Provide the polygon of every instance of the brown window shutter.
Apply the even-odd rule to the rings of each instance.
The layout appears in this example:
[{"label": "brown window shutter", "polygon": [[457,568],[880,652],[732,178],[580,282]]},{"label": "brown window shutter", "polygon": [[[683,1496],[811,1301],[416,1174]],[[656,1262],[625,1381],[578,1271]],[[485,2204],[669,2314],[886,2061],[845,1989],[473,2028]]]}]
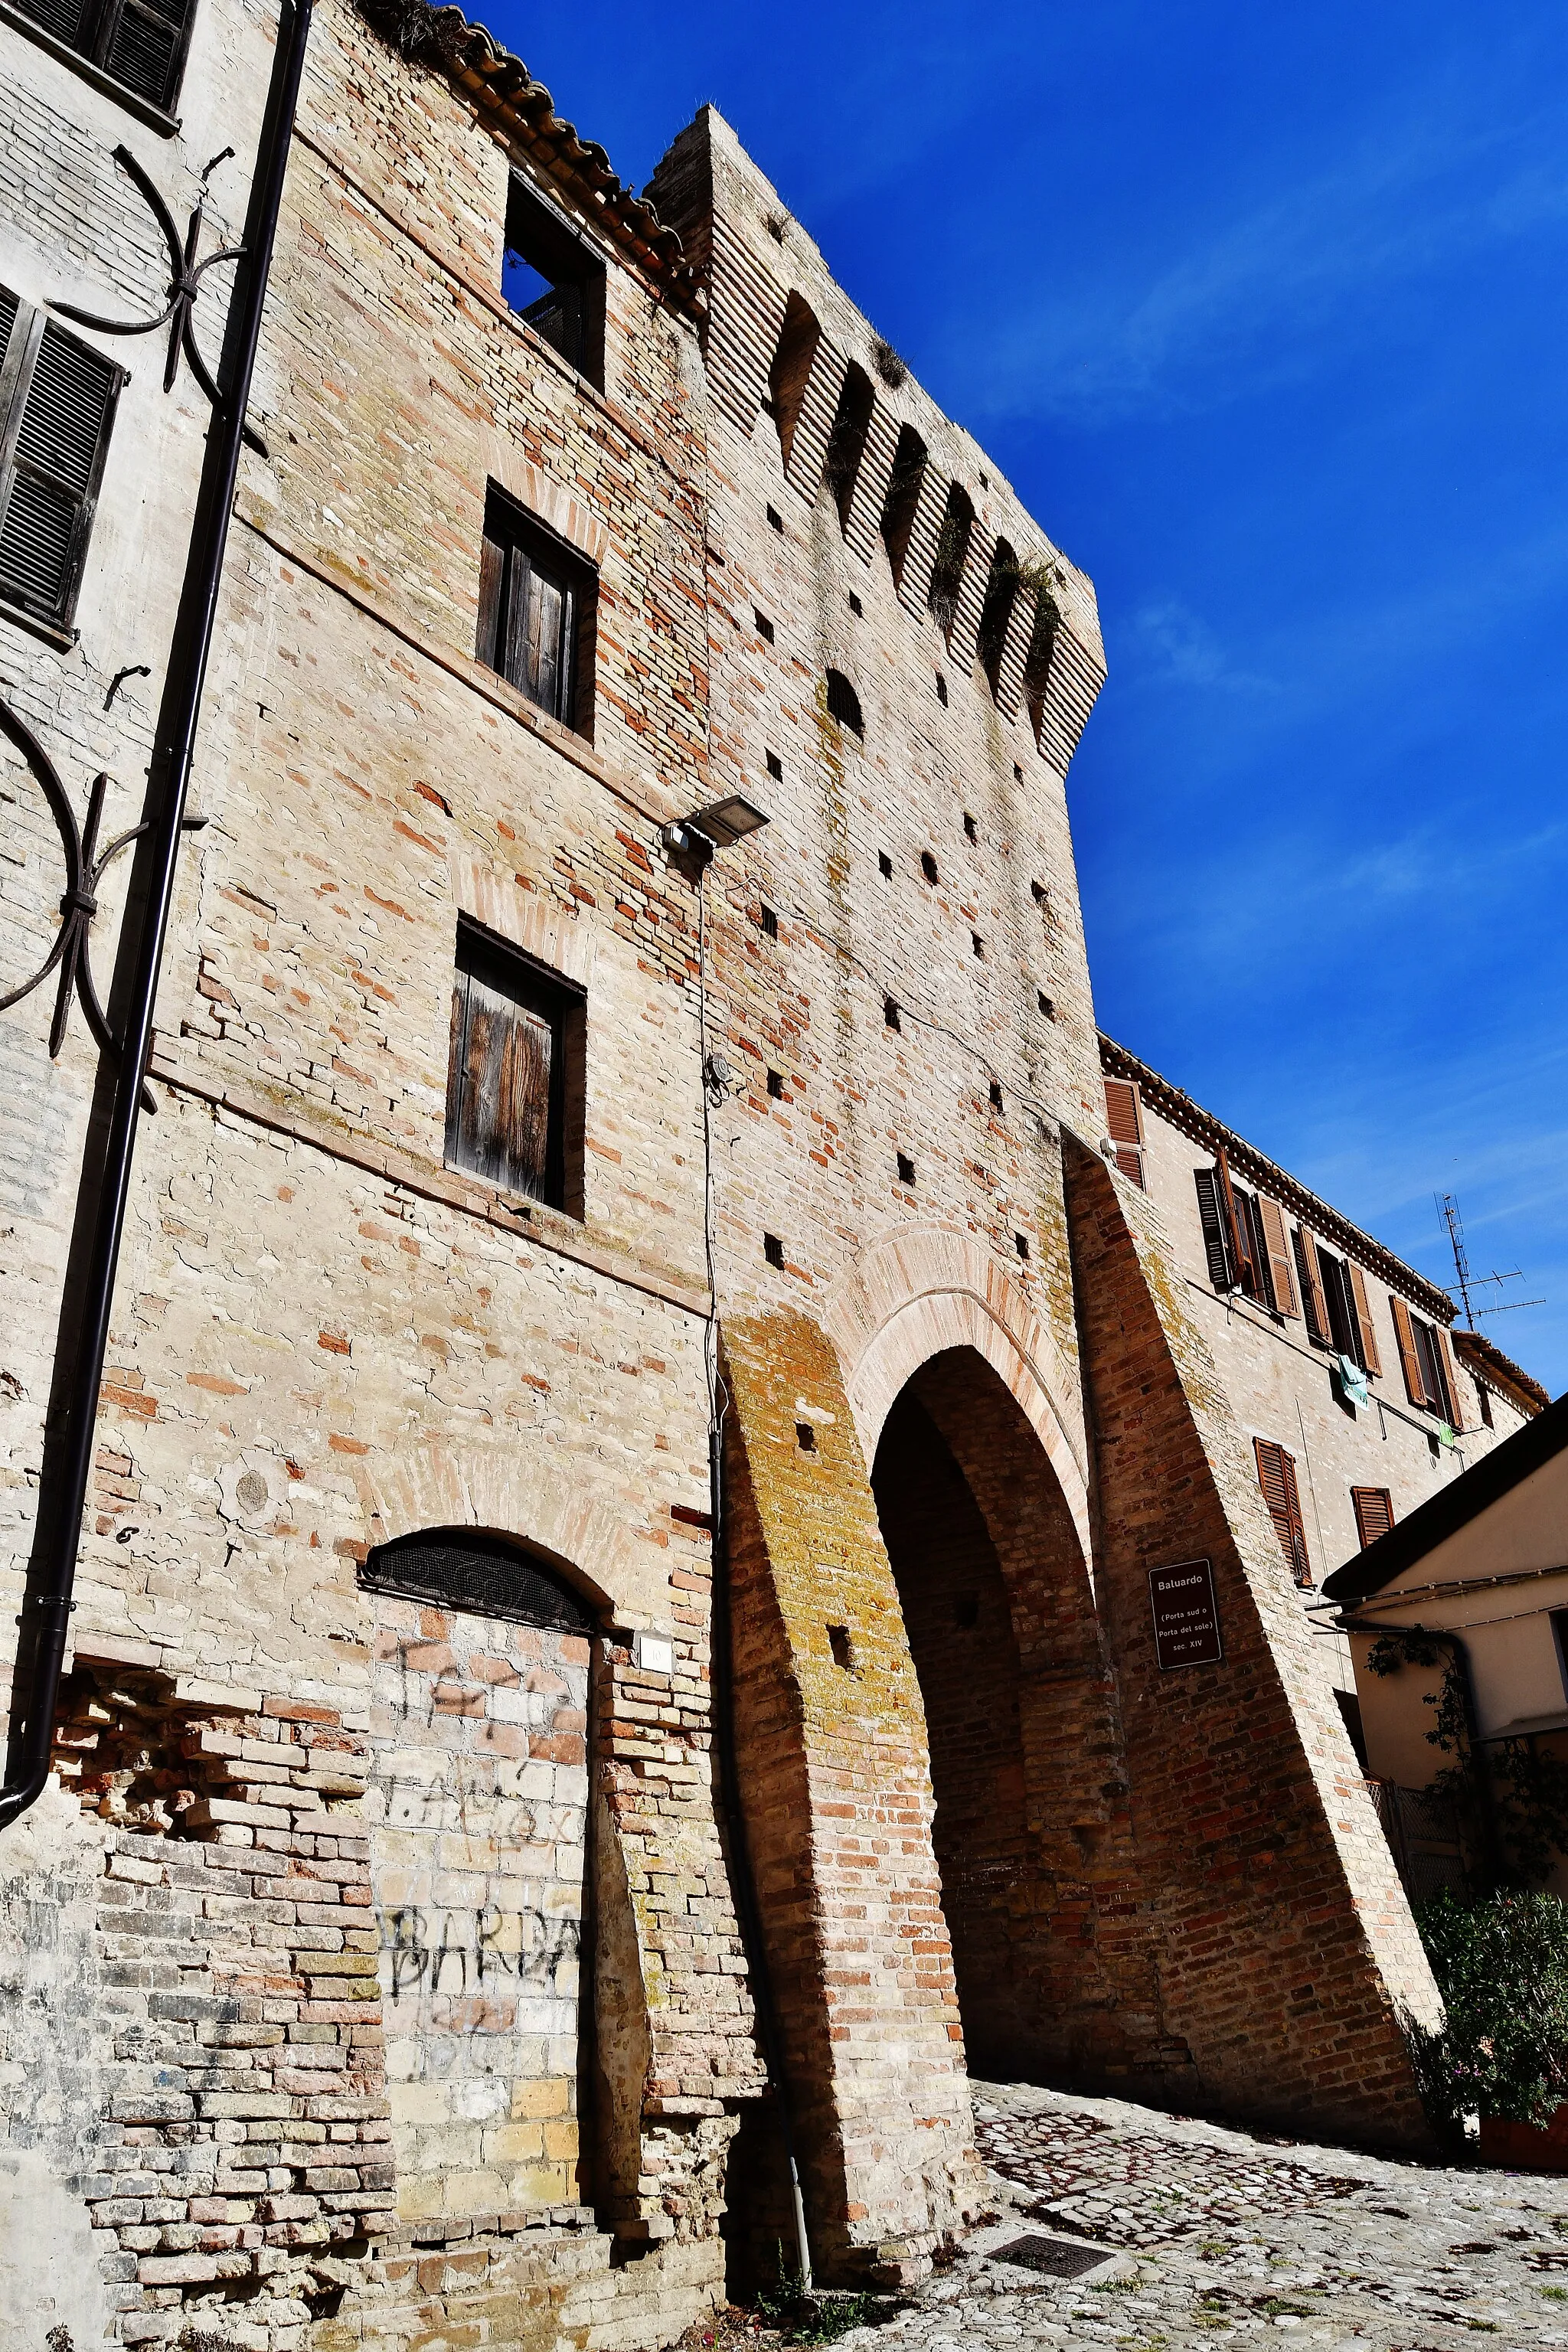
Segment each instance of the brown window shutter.
[{"label": "brown window shutter", "polygon": [[1296,1317],[1300,1312],[1283,1213],[1278,1203],[1261,1193],[1258,1197],[1258,1205],[1276,1308],[1283,1315]]},{"label": "brown window shutter", "polygon": [[1103,1081],[1106,1103],[1108,1136],[1116,1148],[1116,1162],[1121,1172],[1146,1191],[1143,1147],[1144,1139],[1138,1087],[1133,1082],[1107,1077]]},{"label": "brown window shutter", "polygon": [[1215,1147],[1215,1164],[1218,1191],[1231,1258],[1240,1286],[1255,1297],[1259,1290],[1258,1274],[1250,1234],[1239,1216],[1226,1156],[1222,1147]]},{"label": "brown window shutter", "polygon": [[1395,1294],[1390,1293],[1390,1302],[1407,1396],[1419,1408],[1426,1409],[1427,1401],[1424,1378],[1417,1353],[1410,1313],[1405,1302]]},{"label": "brown window shutter", "polygon": [[1331,1336],[1328,1307],[1318,1263],[1315,1238],[1303,1224],[1296,1228],[1293,1240],[1305,1320],[1310,1338],[1326,1345],[1331,1343]]},{"label": "brown window shutter", "polygon": [[1216,1171],[1202,1166],[1194,1171],[1198,1198],[1200,1217],[1210,1282],[1216,1293],[1226,1294],[1234,1286],[1233,1260],[1226,1238],[1225,1220]]},{"label": "brown window shutter", "polygon": [[481,542],[477,654],[479,660],[491,668],[498,668],[498,637],[506,557],[505,548],[487,532]]},{"label": "brown window shutter", "polygon": [[1464,1423],[1453,1360],[1447,1332],[1440,1327],[1434,1327],[1439,1366],[1447,1392],[1448,1418],[1450,1425],[1457,1433],[1463,1429]]},{"label": "brown window shutter", "polygon": [[1391,1530],[1394,1524],[1390,1490],[1374,1487],[1352,1486],[1352,1497],[1360,1543],[1363,1550]]},{"label": "brown window shutter", "polygon": [[1284,1555],[1299,1585],[1307,1586],[1312,1582],[1293,1459],[1280,1444],[1258,1438],[1254,1440],[1259,1485]]},{"label": "brown window shutter", "polygon": [[1354,1310],[1362,1344],[1362,1361],[1365,1370],[1375,1375],[1381,1375],[1382,1366],[1371,1314],[1368,1296],[1362,1270],[1353,1261],[1346,1261],[1353,1299]]}]

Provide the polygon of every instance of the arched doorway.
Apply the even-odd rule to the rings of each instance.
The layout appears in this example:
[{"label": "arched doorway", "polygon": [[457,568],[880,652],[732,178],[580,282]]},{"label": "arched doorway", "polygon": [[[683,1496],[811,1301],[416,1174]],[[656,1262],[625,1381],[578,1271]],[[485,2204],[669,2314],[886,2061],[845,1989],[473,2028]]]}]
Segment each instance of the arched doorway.
[{"label": "arched doorway", "polygon": [[1142,1933],[1110,1684],[1081,1546],[1071,1511],[1041,1441],[1001,1378],[972,1347],[940,1351],[911,1375],[886,1415],[871,1479],[925,1713],[935,1809],[932,1834],[970,2068],[976,2075],[1065,2083],[1102,2081],[1125,2061],[1127,2031],[1148,2020],[1153,1991]]}]

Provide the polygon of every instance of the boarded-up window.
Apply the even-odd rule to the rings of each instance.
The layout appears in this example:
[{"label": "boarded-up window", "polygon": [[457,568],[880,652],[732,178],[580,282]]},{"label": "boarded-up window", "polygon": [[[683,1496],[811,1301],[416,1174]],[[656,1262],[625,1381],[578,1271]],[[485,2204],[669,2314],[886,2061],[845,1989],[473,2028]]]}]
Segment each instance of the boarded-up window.
[{"label": "boarded-up window", "polygon": [[1259,1438],[1254,1440],[1259,1484],[1284,1554],[1299,1587],[1310,1587],[1312,1579],[1301,1515],[1294,1457],[1278,1444]]},{"label": "boarded-up window", "polygon": [[581,1171],[581,995],[466,920],[459,928],[452,1000],[445,1157],[448,1165],[467,1170],[500,1189],[581,1213],[572,1177]]},{"label": "boarded-up window", "polygon": [[1412,1314],[1405,1301],[1392,1293],[1390,1301],[1407,1395],[1412,1402],[1432,1412],[1458,1432],[1463,1425],[1447,1332]]},{"label": "boarded-up window", "polygon": [[1370,1486],[1352,1486],[1351,1492],[1359,1539],[1363,1550],[1391,1530],[1394,1524],[1390,1490]]},{"label": "boarded-up window", "polygon": [[1139,1090],[1136,1083],[1107,1076],[1103,1081],[1106,1104],[1108,1138],[1115,1147],[1115,1160],[1119,1170],[1142,1188],[1147,1190],[1144,1151],[1145,1141]]},{"label": "boarded-up window", "polygon": [[595,578],[592,567],[491,485],[487,502],[482,553],[478,640],[478,657],[503,676],[540,708],[584,735],[591,731]]},{"label": "boarded-up window", "polygon": [[47,320],[43,313],[0,288],[0,598],[55,627],[68,627],[75,607],[122,371]]},{"label": "boarded-up window", "polygon": [[16,0],[21,13],[154,108],[166,113],[175,102],[186,51],[195,0]]}]

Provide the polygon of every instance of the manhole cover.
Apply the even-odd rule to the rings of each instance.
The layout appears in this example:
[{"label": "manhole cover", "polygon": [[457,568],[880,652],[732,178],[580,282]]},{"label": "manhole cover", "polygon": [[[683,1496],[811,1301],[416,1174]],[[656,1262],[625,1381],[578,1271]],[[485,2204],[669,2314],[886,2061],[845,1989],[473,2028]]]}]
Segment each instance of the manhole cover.
[{"label": "manhole cover", "polygon": [[1030,2234],[994,2251],[991,2259],[1019,2265],[1053,2276],[1070,2279],[1110,2260],[1113,2250],[1082,2243],[1071,2243]]}]

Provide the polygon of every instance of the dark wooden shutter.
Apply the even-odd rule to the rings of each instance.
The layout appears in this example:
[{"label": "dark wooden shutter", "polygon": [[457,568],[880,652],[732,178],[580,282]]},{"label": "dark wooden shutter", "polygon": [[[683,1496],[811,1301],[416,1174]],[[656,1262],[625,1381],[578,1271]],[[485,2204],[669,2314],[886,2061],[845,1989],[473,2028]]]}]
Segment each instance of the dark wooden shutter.
[{"label": "dark wooden shutter", "polygon": [[1237,1206],[1226,1152],[1216,1146],[1215,1167],[1219,1202],[1236,1284],[1255,1297],[1261,1292],[1257,1252],[1237,1214]]},{"label": "dark wooden shutter", "polygon": [[107,10],[99,43],[100,61],[108,72],[153,104],[166,110],[177,94],[194,0],[121,0]]},{"label": "dark wooden shutter", "polygon": [[1405,1302],[1395,1294],[1390,1294],[1390,1301],[1397,1344],[1407,1395],[1411,1402],[1425,1410],[1427,1402],[1426,1385],[1417,1352],[1411,1316]]},{"label": "dark wooden shutter", "polygon": [[1300,1312],[1284,1218],[1279,1204],[1260,1192],[1257,1202],[1275,1308],[1284,1316],[1296,1317]]},{"label": "dark wooden shutter", "polygon": [[1367,1370],[1375,1375],[1381,1375],[1382,1367],[1364,1278],[1361,1268],[1353,1261],[1346,1261],[1356,1323],[1361,1342],[1361,1361]]},{"label": "dark wooden shutter", "polygon": [[1254,1440],[1259,1484],[1285,1557],[1299,1586],[1310,1586],[1312,1580],[1300,1509],[1294,1460],[1280,1444],[1258,1438]]},{"label": "dark wooden shutter", "polygon": [[1452,1355],[1447,1333],[1441,1327],[1434,1326],[1433,1330],[1439,1373],[1446,1390],[1447,1418],[1457,1433],[1465,1427]]},{"label": "dark wooden shutter", "polygon": [[542,1198],[547,1185],[552,1042],[549,1022],[471,975],[461,975],[458,986],[466,992],[459,1061],[460,1085],[457,1140],[459,1163],[505,1190]]},{"label": "dark wooden shutter", "polygon": [[1328,1309],[1321,1276],[1315,1238],[1303,1224],[1294,1230],[1293,1243],[1305,1321],[1310,1337],[1323,1345],[1330,1345],[1331,1338]]},{"label": "dark wooden shutter", "polygon": [[1215,1291],[1224,1295],[1233,1287],[1232,1264],[1226,1241],[1224,1213],[1220,1198],[1217,1171],[1201,1167],[1194,1171],[1210,1283]]},{"label": "dark wooden shutter", "polygon": [[1375,1487],[1352,1486],[1352,1496],[1360,1543],[1363,1550],[1392,1528],[1394,1518],[1389,1490]]},{"label": "dark wooden shutter", "polygon": [[1103,1081],[1106,1104],[1108,1136],[1116,1148],[1116,1162],[1121,1172],[1146,1191],[1143,1147],[1144,1139],[1137,1084],[1106,1076]]},{"label": "dark wooden shutter", "polygon": [[1318,1245],[1315,1253],[1327,1309],[1331,1343],[1341,1355],[1359,1364],[1361,1360],[1360,1339],[1345,1262]]},{"label": "dark wooden shutter", "polygon": [[63,626],[74,609],[122,371],[12,297],[0,382],[5,414],[0,416],[0,593],[32,614]]},{"label": "dark wooden shutter", "polygon": [[22,14],[52,34],[68,47],[85,54],[89,35],[88,21],[92,12],[90,0],[18,0]]},{"label": "dark wooden shutter", "polygon": [[481,549],[477,647],[478,658],[491,669],[499,669],[498,645],[501,618],[507,555],[506,548],[487,531],[481,541]]}]

